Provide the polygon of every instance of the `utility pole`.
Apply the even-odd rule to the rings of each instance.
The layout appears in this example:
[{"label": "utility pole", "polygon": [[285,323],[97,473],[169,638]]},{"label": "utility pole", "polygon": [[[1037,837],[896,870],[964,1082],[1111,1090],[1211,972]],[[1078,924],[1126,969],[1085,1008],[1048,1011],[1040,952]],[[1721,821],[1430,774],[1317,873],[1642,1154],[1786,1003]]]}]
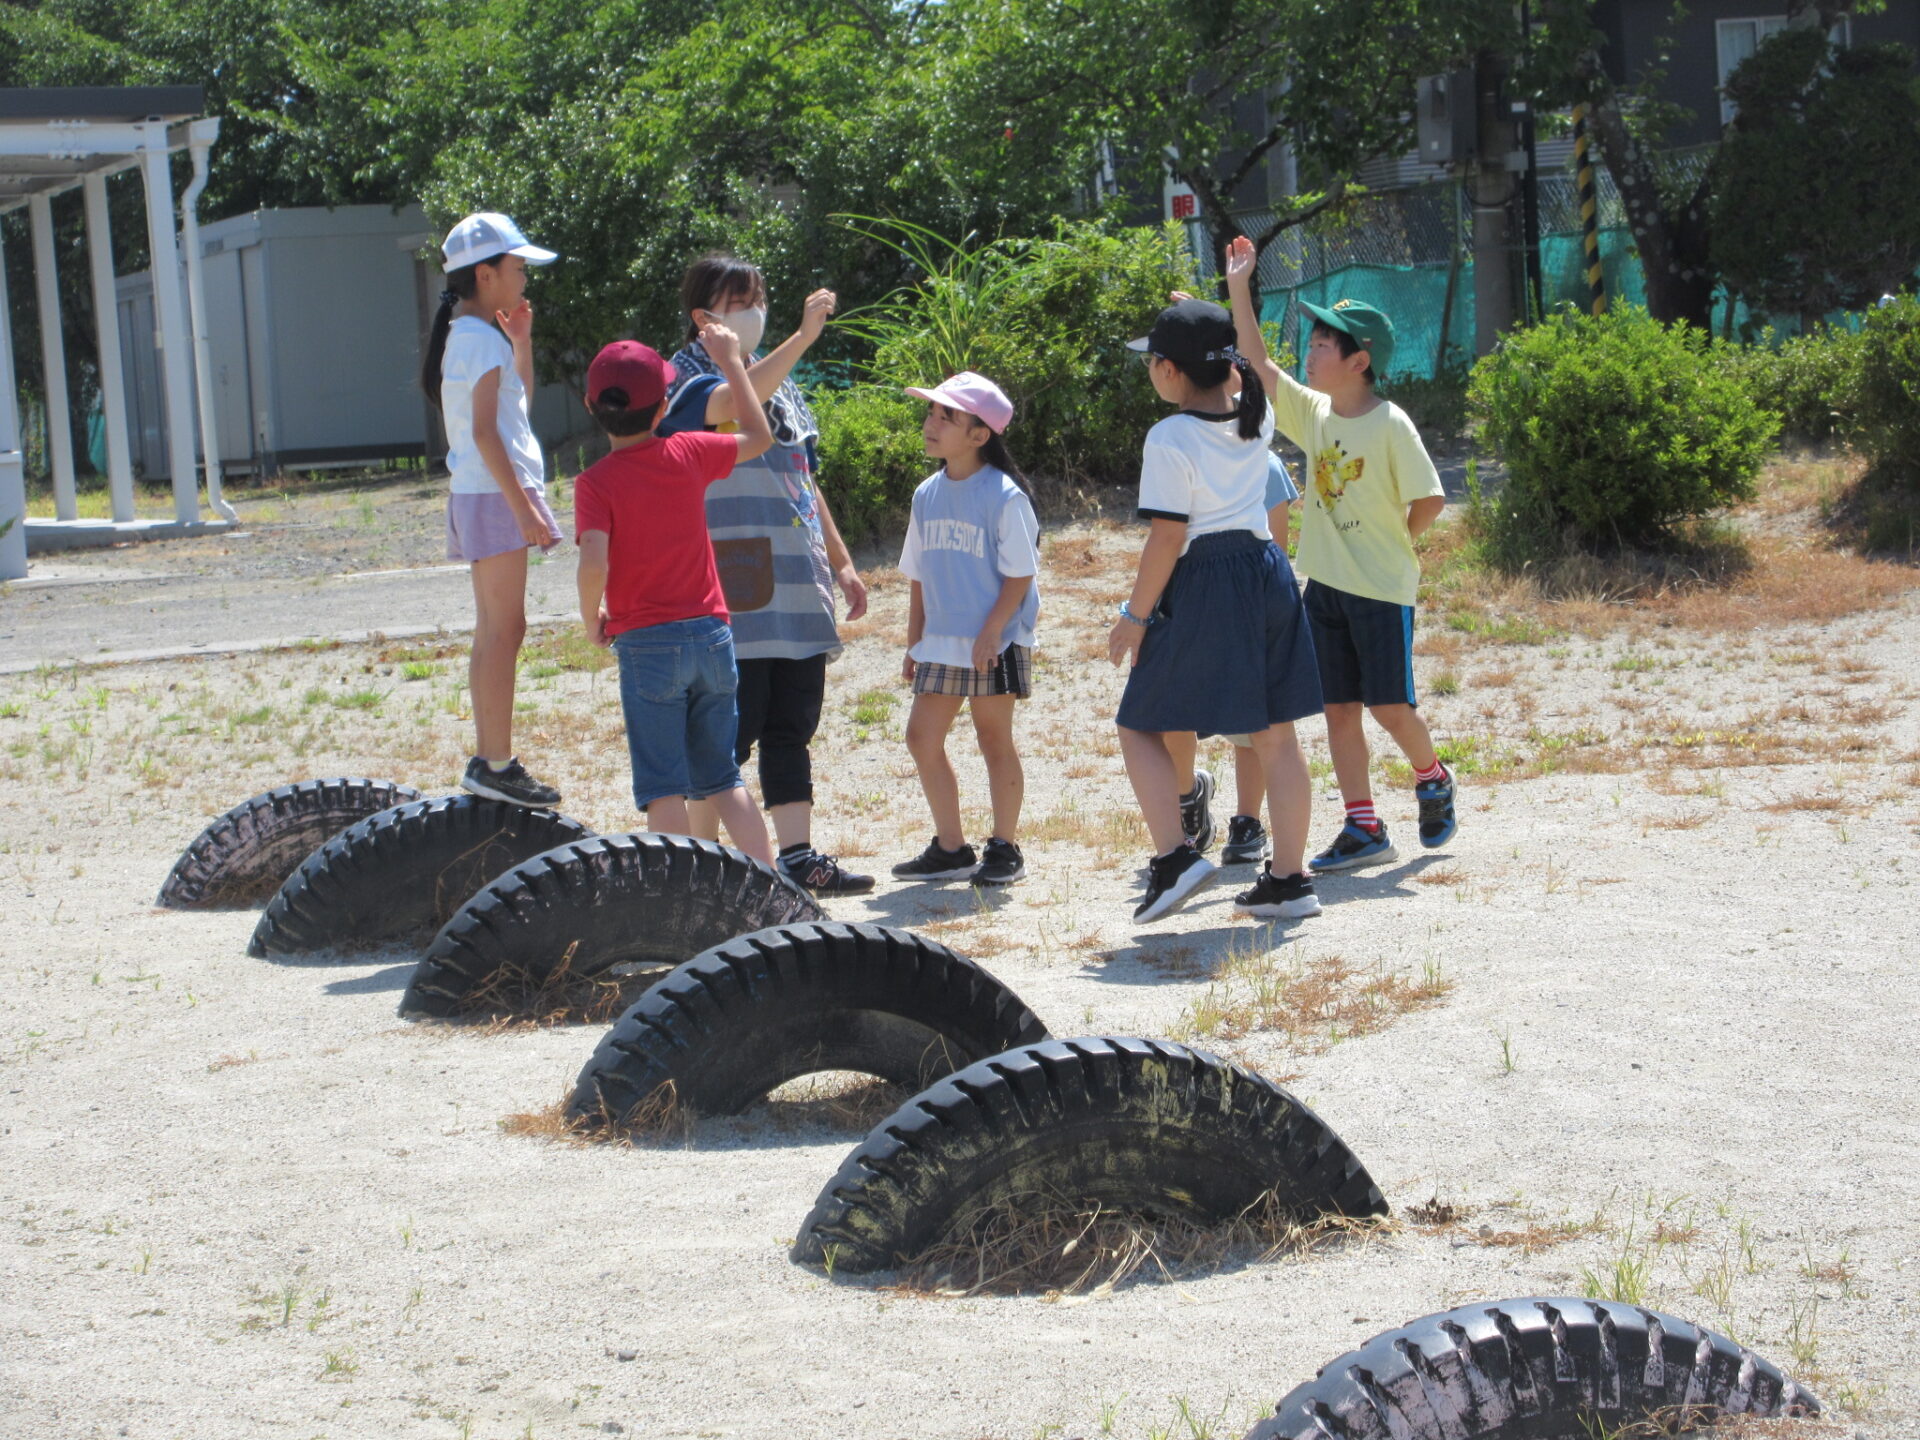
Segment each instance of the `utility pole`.
[{"label": "utility pole", "polygon": [[1514,322],[1513,248],[1509,213],[1516,189],[1514,172],[1508,167],[1517,147],[1511,112],[1505,97],[1507,58],[1491,51],[1481,51],[1474,60],[1474,94],[1477,138],[1470,187],[1473,209],[1475,356],[1488,354]]}]

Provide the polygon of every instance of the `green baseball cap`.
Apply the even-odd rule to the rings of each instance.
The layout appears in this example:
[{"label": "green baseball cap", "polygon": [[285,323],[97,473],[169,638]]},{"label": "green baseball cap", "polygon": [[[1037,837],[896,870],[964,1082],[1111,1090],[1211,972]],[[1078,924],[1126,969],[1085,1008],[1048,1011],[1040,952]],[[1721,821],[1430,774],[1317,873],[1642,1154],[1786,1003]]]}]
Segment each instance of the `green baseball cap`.
[{"label": "green baseball cap", "polygon": [[1377,375],[1384,376],[1394,350],[1394,328],[1390,319],[1378,309],[1361,301],[1348,298],[1339,300],[1329,309],[1301,300],[1300,307],[1317,321],[1350,336],[1370,354],[1372,367]]}]

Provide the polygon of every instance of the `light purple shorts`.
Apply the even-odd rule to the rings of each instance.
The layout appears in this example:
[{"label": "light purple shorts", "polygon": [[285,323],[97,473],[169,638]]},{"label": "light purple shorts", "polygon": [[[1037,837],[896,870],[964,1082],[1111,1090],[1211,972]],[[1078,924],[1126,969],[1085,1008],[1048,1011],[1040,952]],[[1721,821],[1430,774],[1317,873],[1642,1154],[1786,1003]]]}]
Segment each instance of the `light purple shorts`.
[{"label": "light purple shorts", "polygon": [[[450,493],[446,515],[446,553],[449,560],[472,562],[527,547],[506,497],[497,491],[482,493]],[[540,547],[544,552],[561,543],[563,536],[541,493],[529,488],[523,492],[550,534],[549,542]]]}]

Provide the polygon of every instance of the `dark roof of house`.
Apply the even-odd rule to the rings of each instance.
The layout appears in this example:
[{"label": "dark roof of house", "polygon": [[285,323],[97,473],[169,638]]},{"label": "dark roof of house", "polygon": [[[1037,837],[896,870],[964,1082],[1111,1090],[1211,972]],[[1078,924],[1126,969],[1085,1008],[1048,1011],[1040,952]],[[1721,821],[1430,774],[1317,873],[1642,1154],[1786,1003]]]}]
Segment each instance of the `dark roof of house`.
[{"label": "dark roof of house", "polygon": [[0,88],[0,121],[67,120],[118,123],[158,120],[172,121],[197,117],[204,111],[204,89],[198,86],[151,86],[143,87],[60,87]]}]

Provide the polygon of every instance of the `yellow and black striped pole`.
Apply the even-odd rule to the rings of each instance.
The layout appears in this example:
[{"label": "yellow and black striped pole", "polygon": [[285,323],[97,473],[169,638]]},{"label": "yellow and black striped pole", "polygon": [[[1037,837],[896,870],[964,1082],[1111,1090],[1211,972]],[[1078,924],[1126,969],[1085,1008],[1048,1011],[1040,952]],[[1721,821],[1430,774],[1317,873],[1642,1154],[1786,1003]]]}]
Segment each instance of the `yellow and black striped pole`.
[{"label": "yellow and black striped pole", "polygon": [[1591,313],[1598,317],[1606,308],[1606,296],[1599,246],[1598,208],[1595,177],[1586,120],[1588,107],[1584,103],[1575,105],[1573,112],[1575,162],[1582,229],[1582,239],[1587,278],[1591,297]]}]

